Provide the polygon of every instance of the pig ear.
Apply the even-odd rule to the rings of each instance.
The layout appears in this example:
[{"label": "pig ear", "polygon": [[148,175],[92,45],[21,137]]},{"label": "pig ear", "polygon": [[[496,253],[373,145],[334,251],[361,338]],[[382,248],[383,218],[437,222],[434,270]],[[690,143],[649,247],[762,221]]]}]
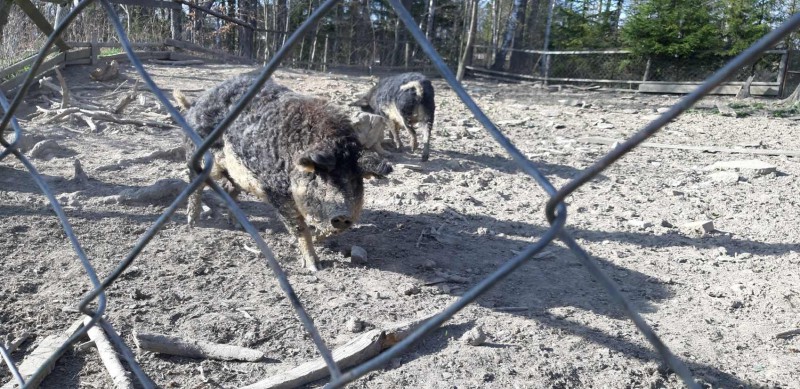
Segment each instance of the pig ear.
[{"label": "pig ear", "polygon": [[312,151],[306,153],[298,159],[297,165],[303,170],[307,172],[314,172],[319,170],[330,171],[335,167],[336,160],[333,156],[316,151]]},{"label": "pig ear", "polygon": [[380,157],[377,153],[365,151],[359,159],[358,164],[364,178],[385,178],[386,175],[390,174],[393,170],[392,166],[385,160]]}]

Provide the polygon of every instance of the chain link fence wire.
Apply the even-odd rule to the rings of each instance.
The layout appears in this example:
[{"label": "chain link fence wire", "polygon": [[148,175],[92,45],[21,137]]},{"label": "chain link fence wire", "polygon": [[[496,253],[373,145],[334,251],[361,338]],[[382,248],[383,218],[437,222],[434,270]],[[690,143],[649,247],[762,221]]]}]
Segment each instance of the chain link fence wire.
[{"label": "chain link fence wire", "polygon": [[[550,51],[519,49],[509,49],[510,60],[505,68],[500,70],[509,76],[528,77],[553,82],[598,83],[619,87],[631,86],[643,82],[702,82],[727,63],[733,60],[734,56],[725,56],[707,53],[699,53],[693,58],[677,58],[660,56],[648,57],[637,55],[627,50],[580,50]],[[752,75],[755,82],[779,83],[782,71],[781,64],[785,62],[787,50],[768,50],[759,54],[753,63],[742,65],[727,81],[742,82]],[[492,67],[495,49],[490,46],[476,46],[472,64],[479,70],[499,71]]]},{"label": "chain link fence wire", "polygon": [[[205,181],[223,200],[237,220],[254,240],[328,368],[331,380],[327,387],[338,388],[382,366],[449,319],[551,243],[556,237],[564,242],[605,289],[688,388],[699,388],[685,364],[676,357],[622,295],[615,283],[602,272],[597,264],[566,229],[567,210],[564,199],[679,115],[720,84],[734,76],[741,69],[754,61],[766,50],[800,26],[800,14],[794,16],[716,72],[692,93],[686,96],[658,118],[582,172],[560,189],[556,189],[533,163],[527,159],[482,111],[457,80],[399,0],[389,1],[402,22],[453,90],[491,135],[509,154],[524,172],[532,177],[550,197],[544,210],[550,226],[537,240],[470,289],[458,300],[425,322],[405,339],[374,358],[343,373],[334,362],[332,355],[265,241],[233,199],[209,177],[214,160],[208,149],[244,109],[295,45],[339,0],[325,0],[287,40],[283,46],[264,67],[254,83],[226,117],[205,139],[201,139],[155,84],[133,51],[117,14],[108,0],[100,0],[133,66],[186,135],[197,147],[188,164],[196,175],[105,279],[100,280],[76,237],[64,212],[51,190],[30,160],[22,154],[18,146],[24,133],[13,115],[33,82],[35,71],[40,66],[55,40],[65,29],[93,0],[83,0],[76,5],[44,43],[23,84],[11,103],[0,93],[0,104],[4,112],[0,126],[0,161],[12,155],[21,162],[49,201],[93,288],[78,304],[79,311],[92,319],[68,339],[29,377],[23,377],[7,349],[0,345],[0,355],[11,372],[14,380],[20,387],[33,387],[45,376],[48,365],[52,363],[93,325],[100,325],[118,349],[141,385],[148,389],[156,386],[138,364],[133,354],[111,324],[103,319],[107,301],[105,292],[131,264],[176,211],[181,203]],[[8,141],[5,136],[9,124],[13,130],[13,141]]]}]

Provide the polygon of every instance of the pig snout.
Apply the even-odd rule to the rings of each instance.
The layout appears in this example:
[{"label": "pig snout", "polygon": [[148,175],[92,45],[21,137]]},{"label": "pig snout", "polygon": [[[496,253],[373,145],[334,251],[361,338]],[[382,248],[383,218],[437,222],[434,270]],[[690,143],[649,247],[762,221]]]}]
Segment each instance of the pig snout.
[{"label": "pig snout", "polygon": [[332,217],[330,220],[331,225],[334,229],[339,230],[343,230],[348,228],[352,226],[353,222],[352,218],[348,215],[342,214]]}]

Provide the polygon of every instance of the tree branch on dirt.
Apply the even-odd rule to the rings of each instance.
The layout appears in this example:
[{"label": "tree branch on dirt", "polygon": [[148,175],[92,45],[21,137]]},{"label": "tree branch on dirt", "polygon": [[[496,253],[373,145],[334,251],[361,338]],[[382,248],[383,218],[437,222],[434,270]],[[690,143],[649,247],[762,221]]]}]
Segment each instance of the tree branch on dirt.
[{"label": "tree branch on dirt", "polygon": [[30,336],[30,332],[24,331],[13,340],[5,344],[4,347],[10,354],[16,351],[22,343],[24,343]]},{"label": "tree branch on dirt", "polygon": [[781,339],[787,339],[800,335],[800,329],[795,329],[776,334],[775,337]]},{"label": "tree branch on dirt", "polygon": [[221,360],[228,360],[258,362],[265,359],[264,353],[258,350],[230,345],[214,343],[199,340],[189,339],[184,339],[167,335],[151,333],[134,333],[134,340],[137,347],[143,350],[172,355],[183,356],[193,358],[207,358]]},{"label": "tree branch on dirt", "polygon": [[131,91],[124,96],[117,102],[112,111],[115,114],[121,114],[124,109],[133,101],[136,99],[138,88],[138,80],[134,85]]},{"label": "tree branch on dirt", "polygon": [[61,90],[62,99],[60,108],[64,109],[69,106],[70,98],[70,93],[65,80],[60,70],[57,67],[55,70],[57,78],[59,82]]},{"label": "tree branch on dirt", "polygon": [[[113,346],[98,323],[89,329],[87,334],[92,342],[93,341],[102,362],[108,371],[116,389],[133,389],[134,387],[130,373],[124,369]],[[88,325],[91,320],[90,316],[84,319],[84,325]]]},{"label": "tree branch on dirt", "polygon": [[[404,339],[432,316],[428,316],[423,318],[390,326],[385,329],[375,329],[365,333],[353,339],[344,345],[333,350],[332,355],[334,360],[341,370],[356,365],[373,357]],[[329,372],[326,365],[322,358],[305,363],[285,372],[247,386],[242,389],[266,389],[290,387],[297,387],[327,377]]]},{"label": "tree branch on dirt", "polygon": [[[37,387],[41,381],[51,372],[55,364],[56,359],[44,366],[45,374],[39,376],[37,380],[30,380],[34,372],[48,360],[54,352],[56,352],[67,339],[77,332],[83,325],[83,317],[75,322],[65,331],[61,333],[47,336],[39,344],[20,364],[18,369],[20,374],[26,381],[27,387]],[[0,387],[0,389],[11,389],[16,387],[16,381],[13,380]]]},{"label": "tree branch on dirt", "polygon": [[155,121],[124,118],[119,117],[107,111],[85,109],[80,107],[72,107],[65,109],[57,109],[53,110],[47,109],[37,106],[37,110],[45,114],[52,114],[56,115],[46,121],[52,123],[69,115],[79,113],[95,120],[109,122],[117,124],[129,124],[144,127],[155,127],[167,129],[176,128],[173,125]]}]

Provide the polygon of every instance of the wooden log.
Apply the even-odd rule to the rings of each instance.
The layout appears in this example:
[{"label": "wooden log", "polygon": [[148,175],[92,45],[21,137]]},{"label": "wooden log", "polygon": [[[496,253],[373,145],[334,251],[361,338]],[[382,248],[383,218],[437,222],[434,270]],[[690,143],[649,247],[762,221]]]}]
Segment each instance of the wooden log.
[{"label": "wooden log", "polygon": [[[98,323],[89,329],[87,334],[97,349],[100,356],[101,361],[108,371],[114,383],[115,388],[120,389],[133,389],[134,387],[130,373],[124,369],[122,364],[119,359],[116,351],[103,330]],[[91,320],[90,316],[84,319],[84,325],[88,325]]]},{"label": "wooden log", "polygon": [[60,87],[62,96],[62,99],[60,108],[64,109],[68,107],[70,103],[70,92],[67,85],[65,80],[57,66],[55,70],[56,75],[59,82]]},{"label": "wooden log", "polygon": [[[59,334],[52,335],[45,337],[33,351],[23,360],[18,369],[21,376],[25,379],[27,388],[37,388],[41,381],[53,370],[55,360],[44,367],[46,373],[35,379],[31,380],[33,374],[53,353],[83,326],[83,317],[75,322],[65,331]],[[0,389],[13,389],[16,385],[16,381],[13,380],[0,387]]]},{"label": "wooden log", "polygon": [[208,358],[222,360],[227,360],[248,361],[253,362],[262,361],[265,357],[264,353],[258,350],[230,345],[213,343],[199,340],[185,339],[167,335],[146,333],[134,333],[134,341],[139,349],[166,354],[196,358]]},{"label": "wooden log", "polygon": [[[369,331],[353,339],[344,345],[333,350],[332,355],[335,362],[340,369],[344,369],[356,365],[373,357],[404,339],[413,331],[432,316],[428,316],[420,319],[394,325],[383,330],[377,329]],[[277,375],[244,387],[241,389],[266,389],[293,388],[328,377],[328,369],[324,361],[321,359],[310,361]]]},{"label": "wooden log", "polygon": [[197,59],[183,60],[164,60],[154,59],[149,61],[156,64],[172,66],[181,66],[202,65],[206,63],[202,60]]},{"label": "wooden log", "polygon": [[[751,154],[758,155],[769,155],[790,156],[795,157],[800,156],[800,151],[796,150],[764,149],[732,148],[726,148],[714,146],[675,145],[658,143],[645,142],[638,145],[641,147],[680,150],[710,152]],[[582,137],[577,139],[578,142],[583,143],[608,145],[621,144],[625,140],[601,137]]]},{"label": "wooden log", "polygon": [[253,62],[250,59],[243,57],[232,55],[218,50],[210,49],[191,43],[179,40],[167,39],[165,43],[167,45],[186,50],[204,53],[220,57],[226,60],[249,64]]}]

